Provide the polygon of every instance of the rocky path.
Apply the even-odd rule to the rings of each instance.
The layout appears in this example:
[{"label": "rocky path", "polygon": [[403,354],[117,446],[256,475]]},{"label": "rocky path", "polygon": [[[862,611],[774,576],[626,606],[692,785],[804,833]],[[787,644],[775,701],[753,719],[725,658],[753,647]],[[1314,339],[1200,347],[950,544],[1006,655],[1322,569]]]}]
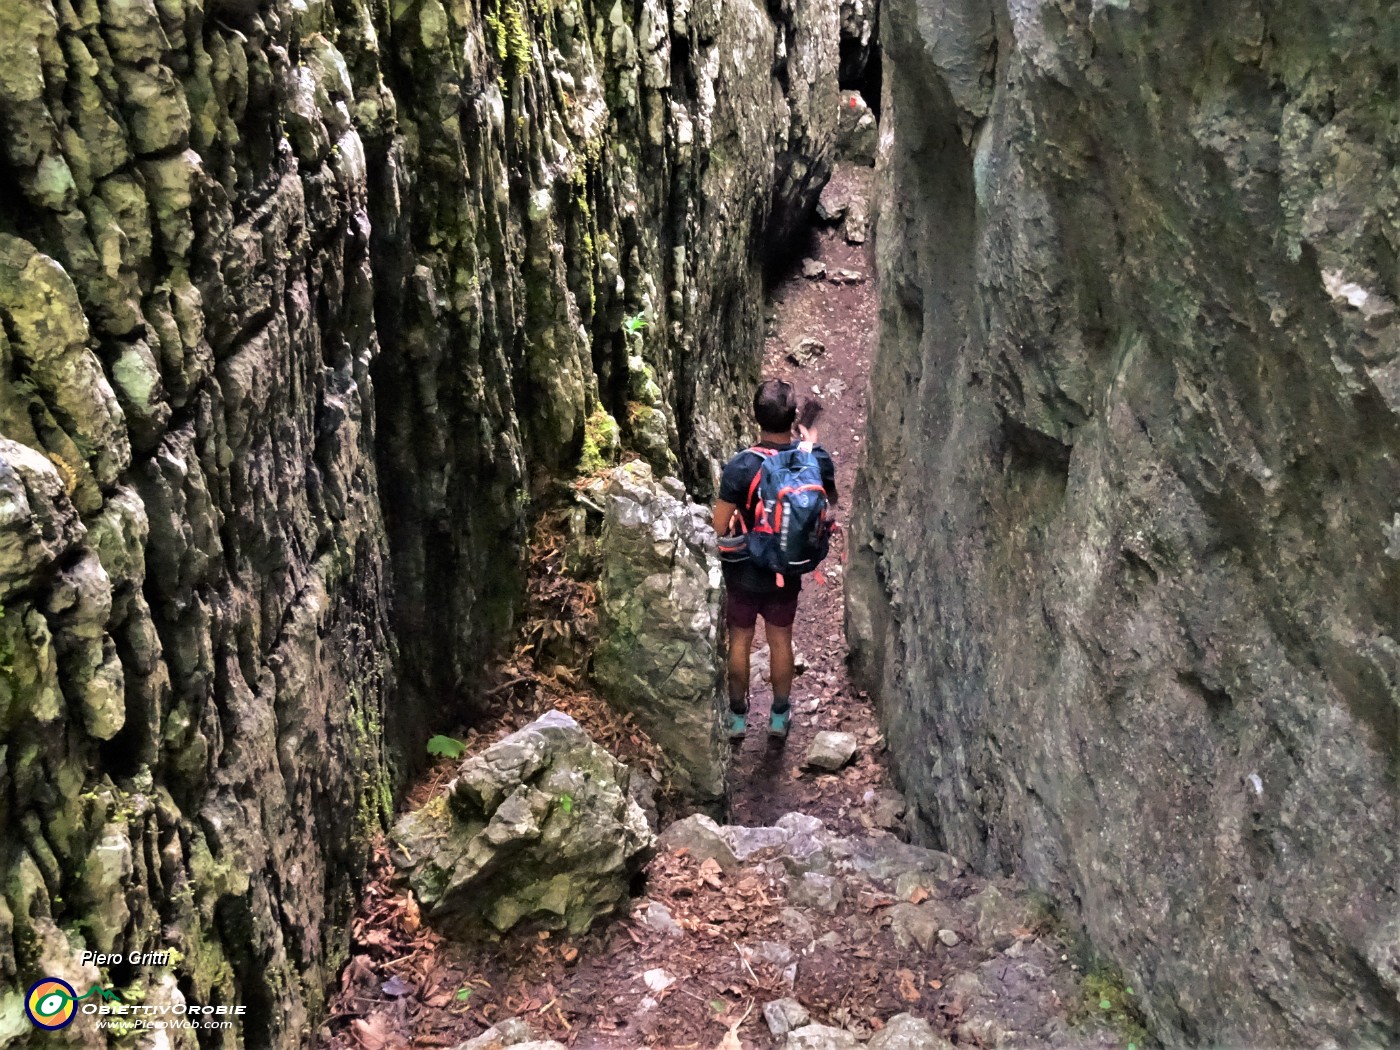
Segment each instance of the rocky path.
[{"label": "rocky path", "polygon": [[[956,858],[904,842],[901,800],[888,783],[877,717],[847,678],[842,623],[842,562],[839,543],[822,582],[805,586],[796,641],[805,665],[794,690],[797,719],[786,746],[771,745],[762,730],[770,701],[764,649],[754,659],[752,729],[733,757],[731,825],[693,816],[665,828],[631,914],[582,936],[536,933],[468,943],[447,941],[424,924],[412,899],[389,873],[374,884],[355,921],[355,948],[321,1044],[366,1050],[437,1046],[484,1050],[502,1046],[730,1050],[739,1048],[945,1050],[955,1047],[1132,1048],[1144,1045],[1118,987],[1103,979],[1086,980],[1042,905],[1015,884],[977,877]],[[773,292],[767,366],[826,402],[820,438],[836,459],[844,515],[861,455],[866,383],[875,333],[875,298],[867,250],[832,225],[815,231],[808,262]],[[870,169],[841,169],[825,197],[831,213],[843,197],[861,201]],[[824,768],[812,768],[807,758],[815,745],[829,754]],[[625,732],[608,746],[627,748]]]},{"label": "rocky path", "polygon": [[[752,669],[750,733],[736,753],[732,778],[733,820],[764,825],[797,808],[822,818],[830,827],[848,830],[872,823],[884,774],[876,720],[868,702],[857,694],[847,675],[843,623],[844,533],[838,532],[833,551],[820,578],[805,580],[794,637],[800,672],[794,686],[794,725],[785,747],[773,747],[762,731],[772,699],[761,628]],[[847,520],[857,469],[862,459],[866,389],[876,333],[876,302],[868,243],[849,244],[842,224],[815,229],[807,258],[775,288],[770,300],[764,374],[794,381],[801,397],[817,397],[826,408],[818,424],[820,440],[836,462],[839,492],[838,520]],[[803,772],[803,760],[818,732],[851,733],[857,748],[851,766],[834,777]],[[873,169],[844,166],[837,170],[823,197],[837,210],[859,200],[850,228],[863,237],[865,202]],[[887,824],[893,816],[885,799],[881,816]]]}]

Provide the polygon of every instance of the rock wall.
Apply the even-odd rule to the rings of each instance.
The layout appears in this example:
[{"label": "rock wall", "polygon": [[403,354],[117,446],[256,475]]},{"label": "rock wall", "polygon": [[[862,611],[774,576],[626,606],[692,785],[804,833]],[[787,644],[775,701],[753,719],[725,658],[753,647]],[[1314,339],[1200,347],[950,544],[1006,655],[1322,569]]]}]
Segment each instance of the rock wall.
[{"label": "rock wall", "polygon": [[901,777],[928,838],[987,870],[1019,871],[1053,894],[1124,973],[1167,1045],[1380,1047],[1400,1042],[1400,873],[1396,777],[1400,758],[1400,360],[1396,10],[1385,3],[1044,2],[885,0],[880,13],[886,80],[879,245],[883,334],[873,385],[869,456],[859,491],[847,621],[862,678],[878,693]]},{"label": "rock wall", "polygon": [[[750,0],[678,5],[509,0],[7,0],[0,8],[0,860],[0,1046],[25,1035],[19,991],[44,973],[69,978],[81,991],[100,977],[153,1003],[244,1004],[246,1046],[291,1045],[314,1023],[339,959],[368,839],[389,806],[389,751],[411,762],[434,714],[470,704],[484,655],[510,624],[528,505],[597,454],[600,432],[680,463],[703,490],[712,453],[726,448],[758,357],[760,244],[814,201],[835,122],[836,8],[769,9]],[[174,950],[169,967],[77,968],[80,951]],[[72,1038],[100,1043],[95,1028],[74,1025]]]}]

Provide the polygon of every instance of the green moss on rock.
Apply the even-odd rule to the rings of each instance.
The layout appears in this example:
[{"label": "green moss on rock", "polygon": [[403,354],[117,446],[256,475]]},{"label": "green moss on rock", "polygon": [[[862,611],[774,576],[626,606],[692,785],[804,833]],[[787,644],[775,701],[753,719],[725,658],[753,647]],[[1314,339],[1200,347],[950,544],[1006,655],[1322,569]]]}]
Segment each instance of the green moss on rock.
[{"label": "green moss on rock", "polygon": [[616,421],[605,409],[599,408],[585,420],[583,443],[579,461],[580,474],[589,475],[600,472],[616,460],[620,443],[620,431]]}]

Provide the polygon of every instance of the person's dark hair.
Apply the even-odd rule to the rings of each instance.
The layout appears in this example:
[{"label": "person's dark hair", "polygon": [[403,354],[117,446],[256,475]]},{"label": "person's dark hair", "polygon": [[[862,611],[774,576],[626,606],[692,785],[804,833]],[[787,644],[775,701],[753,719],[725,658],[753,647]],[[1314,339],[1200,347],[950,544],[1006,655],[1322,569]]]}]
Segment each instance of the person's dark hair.
[{"label": "person's dark hair", "polygon": [[780,379],[770,379],[759,385],[754,397],[754,415],[760,427],[766,432],[775,433],[790,432],[797,415],[797,400],[793,385]]}]

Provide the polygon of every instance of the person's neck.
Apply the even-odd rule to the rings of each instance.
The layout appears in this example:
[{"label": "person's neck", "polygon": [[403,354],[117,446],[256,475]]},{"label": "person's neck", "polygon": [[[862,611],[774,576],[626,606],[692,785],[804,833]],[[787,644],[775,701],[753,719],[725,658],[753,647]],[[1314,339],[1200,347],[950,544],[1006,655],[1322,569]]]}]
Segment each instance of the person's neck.
[{"label": "person's neck", "polygon": [[766,443],[783,445],[791,443],[792,437],[790,432],[785,432],[781,433],[762,430],[760,432],[760,443]]}]

